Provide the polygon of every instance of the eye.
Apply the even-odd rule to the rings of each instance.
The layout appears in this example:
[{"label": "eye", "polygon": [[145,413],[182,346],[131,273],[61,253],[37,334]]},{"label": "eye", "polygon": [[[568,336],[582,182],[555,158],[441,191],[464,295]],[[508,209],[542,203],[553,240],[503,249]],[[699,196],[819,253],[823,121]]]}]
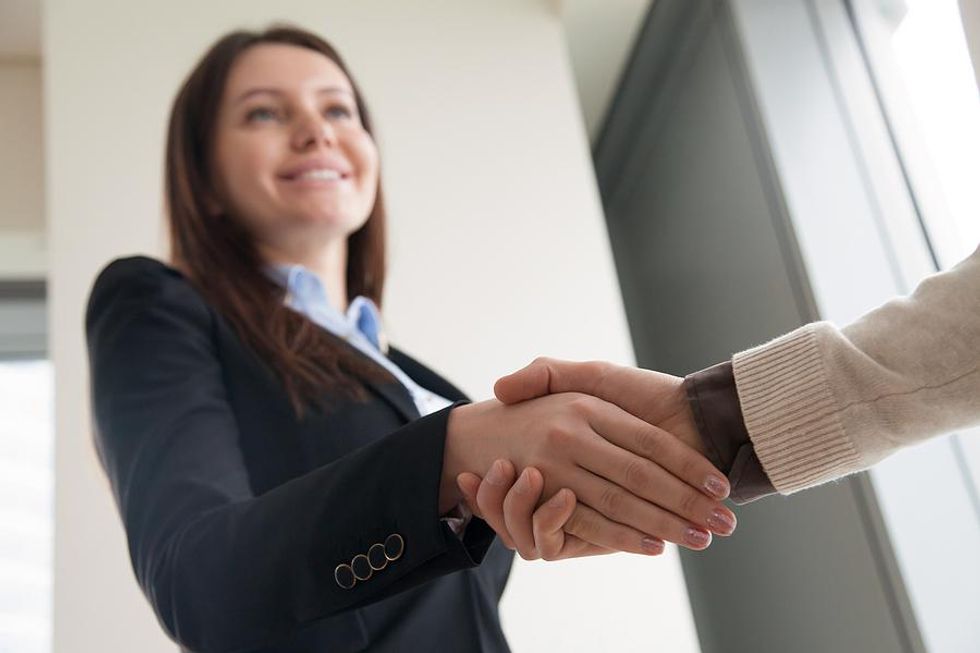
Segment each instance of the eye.
[{"label": "eye", "polygon": [[250,110],[246,115],[246,121],[251,122],[262,122],[279,119],[279,113],[274,109],[267,107],[257,107]]},{"label": "eye", "polygon": [[353,113],[351,109],[344,105],[340,104],[334,104],[327,107],[324,112],[327,117],[334,118],[341,118],[348,119],[353,117]]}]

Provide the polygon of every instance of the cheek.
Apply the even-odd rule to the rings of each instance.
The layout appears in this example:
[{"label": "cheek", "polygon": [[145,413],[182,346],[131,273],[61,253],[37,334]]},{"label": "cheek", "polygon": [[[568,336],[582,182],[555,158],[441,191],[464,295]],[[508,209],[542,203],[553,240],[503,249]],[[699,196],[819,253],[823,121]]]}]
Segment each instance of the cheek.
[{"label": "cheek", "polygon": [[274,161],[264,147],[254,142],[231,141],[227,143],[219,150],[218,171],[222,186],[227,198],[234,207],[242,208],[269,183],[269,179],[272,174]]},{"label": "cheek", "polygon": [[373,140],[366,132],[362,132],[361,136],[353,141],[352,146],[352,157],[356,158],[358,167],[360,171],[362,180],[366,187],[370,188],[373,194],[379,174],[379,157],[377,148]]}]

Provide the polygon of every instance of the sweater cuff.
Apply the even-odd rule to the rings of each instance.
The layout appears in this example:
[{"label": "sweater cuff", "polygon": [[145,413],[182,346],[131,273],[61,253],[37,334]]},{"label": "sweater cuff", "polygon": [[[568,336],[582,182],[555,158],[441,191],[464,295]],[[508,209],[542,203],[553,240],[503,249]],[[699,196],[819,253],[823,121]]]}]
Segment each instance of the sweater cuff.
[{"label": "sweater cuff", "polygon": [[685,389],[694,417],[697,428],[711,462],[721,471],[727,475],[732,488],[730,498],[735,504],[743,504],[776,492],[756,454],[743,420],[731,362],[726,362],[687,376],[685,380]]},{"label": "sweater cuff", "polygon": [[840,421],[834,393],[828,383],[820,347],[820,322],[802,327],[767,344],[735,355],[733,359],[733,369],[745,424],[761,463],[776,489],[781,493],[787,494],[839,476],[856,468],[859,458]]}]

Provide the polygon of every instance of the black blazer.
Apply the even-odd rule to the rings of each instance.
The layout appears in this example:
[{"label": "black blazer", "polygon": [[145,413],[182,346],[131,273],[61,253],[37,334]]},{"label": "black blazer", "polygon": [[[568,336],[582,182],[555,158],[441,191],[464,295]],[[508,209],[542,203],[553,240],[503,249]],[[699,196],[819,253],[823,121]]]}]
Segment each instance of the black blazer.
[{"label": "black blazer", "polygon": [[[508,651],[496,611],[513,558],[483,521],[473,518],[462,541],[440,519],[437,506],[448,408],[421,419],[407,391],[395,380],[367,385],[372,396],[366,403],[342,402],[296,419],[280,381],[179,272],[151,258],[116,259],[101,272],[90,295],[86,319],[97,448],[125,526],[133,569],[163,628],[187,652],[337,653],[355,651]],[[390,358],[419,384],[453,401],[466,399],[452,384],[394,348]]]}]

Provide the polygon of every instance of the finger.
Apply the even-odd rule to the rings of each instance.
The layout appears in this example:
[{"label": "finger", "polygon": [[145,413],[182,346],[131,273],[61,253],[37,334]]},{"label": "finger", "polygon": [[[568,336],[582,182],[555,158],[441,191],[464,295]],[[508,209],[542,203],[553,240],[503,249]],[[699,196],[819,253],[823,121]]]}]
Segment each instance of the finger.
[{"label": "finger", "polygon": [[495,396],[504,403],[510,404],[558,392],[578,392],[593,394],[603,375],[609,371],[611,364],[596,362],[568,362],[543,357],[537,359],[522,369],[498,379],[494,387]]},{"label": "finger", "polygon": [[494,462],[477,491],[477,504],[485,520],[498,535],[507,548],[514,550],[515,545],[506,527],[503,508],[504,499],[514,482],[515,472],[513,465],[509,460],[500,459]]},{"label": "finger", "polygon": [[[574,558],[587,557],[620,553],[619,551],[595,545],[580,539],[575,536],[565,532],[564,537],[564,545],[560,553],[554,560],[561,560]],[[644,555],[657,555],[652,553]]]},{"label": "finger", "polygon": [[457,484],[470,511],[474,515],[482,519],[483,515],[479,508],[477,501],[477,493],[482,480],[478,475],[468,472],[463,472],[457,476]]},{"label": "finger", "polygon": [[567,489],[561,489],[550,499],[535,510],[532,519],[533,540],[540,555],[544,560],[556,560],[561,559],[561,555],[565,547],[565,535],[564,526],[574,510],[576,503],[575,494]]},{"label": "finger", "polygon": [[618,551],[587,542],[565,531],[565,526],[577,508],[577,501],[574,492],[566,488],[561,490],[536,510],[533,516],[533,525],[535,544],[542,558],[549,561],[598,555],[607,555]]},{"label": "finger", "polygon": [[503,503],[505,525],[519,554],[526,560],[535,560],[541,557],[536,547],[532,523],[532,518],[544,487],[543,477],[537,469],[529,467],[522,472],[517,481],[508,492]]},{"label": "finger", "polygon": [[583,465],[597,474],[619,485],[634,494],[719,535],[726,536],[733,532],[737,523],[734,513],[718,501],[706,495],[709,479],[721,476],[708,461],[668,433],[607,404],[597,410],[591,411],[589,421],[595,431],[617,447],[604,447],[605,455],[583,456]]},{"label": "finger", "polygon": [[[597,511],[579,501],[564,527],[566,534],[566,547],[571,551],[573,546],[580,546],[591,552],[619,551],[650,556],[661,555],[665,549],[665,542],[660,538],[646,534],[626,525],[610,520]],[[570,545],[568,541],[569,537],[578,540]]]},{"label": "finger", "polygon": [[[680,517],[665,509],[635,495],[628,490],[584,468],[580,468],[580,475],[574,484],[580,505],[584,504],[596,511],[608,520],[629,527],[635,531],[671,542],[695,550],[702,550],[711,544],[711,532],[704,527]],[[587,541],[606,546],[604,542],[585,537]]]}]

